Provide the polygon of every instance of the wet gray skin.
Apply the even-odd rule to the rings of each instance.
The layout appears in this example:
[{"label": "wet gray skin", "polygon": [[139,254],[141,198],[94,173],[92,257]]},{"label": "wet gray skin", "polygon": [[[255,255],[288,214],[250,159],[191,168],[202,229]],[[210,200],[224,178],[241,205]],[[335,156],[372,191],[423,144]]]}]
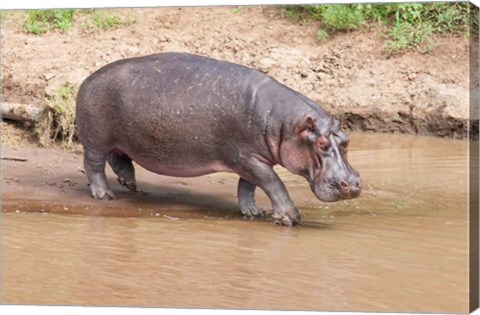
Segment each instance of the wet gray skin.
[{"label": "wet gray skin", "polygon": [[361,190],[359,174],[349,164],[346,157],[348,138],[340,129],[338,122],[311,100],[258,71],[239,65],[194,55],[179,53],[165,53],[143,57],[121,60],[105,66],[86,79],[78,91],[76,113],[78,136],[84,147],[84,165],[93,198],[112,199],[116,197],[109,188],[105,174],[105,165],[107,161],[117,175],[120,183],[133,192],[137,188],[132,160],[154,173],[172,176],[188,177],[223,171],[239,174],[238,197],[240,210],[247,217],[264,216],[264,211],[255,206],[254,193],[257,186],[264,190],[272,204],[274,221],[288,226],[300,223],[300,215],[281,180],[273,170],[273,166],[278,164],[308,180],[315,195],[322,201],[335,201],[357,197]]}]

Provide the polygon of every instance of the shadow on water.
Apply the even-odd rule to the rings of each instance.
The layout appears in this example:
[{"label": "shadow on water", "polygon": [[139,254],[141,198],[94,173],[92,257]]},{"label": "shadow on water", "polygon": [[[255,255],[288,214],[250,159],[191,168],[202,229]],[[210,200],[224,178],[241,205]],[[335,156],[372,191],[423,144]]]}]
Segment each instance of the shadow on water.
[{"label": "shadow on water", "polygon": [[[271,209],[266,207],[267,214],[264,218],[247,219],[243,217],[236,202],[235,189],[231,192],[232,196],[225,196],[217,192],[207,193],[203,193],[187,188],[175,187],[171,185],[161,185],[144,182],[139,182],[140,191],[135,192],[131,192],[120,189],[114,190],[122,204],[135,209],[153,209],[157,213],[164,214],[168,214],[177,218],[203,218],[207,217],[211,219],[224,219],[240,221],[273,224]],[[301,223],[299,227],[309,229],[322,229],[331,228],[333,224],[312,220],[308,220]],[[122,212],[114,211],[110,214],[106,212],[109,207],[115,208],[115,201],[109,201],[102,213],[98,213],[98,215],[103,215],[123,217],[128,216],[138,216],[137,212],[133,211],[128,215]],[[84,188],[85,194],[89,193],[88,188]],[[99,201],[100,205],[103,201]],[[96,212],[89,212],[93,214]]]},{"label": "shadow on water", "polygon": [[4,203],[1,208],[5,212],[23,212],[44,214],[48,213],[63,214],[67,215],[76,214],[91,216],[122,217],[147,217],[158,216],[172,218],[219,218],[243,219],[237,204],[233,201],[235,198],[219,196],[214,193],[203,193],[183,188],[164,185],[155,185],[139,182],[141,189],[136,192],[130,192],[120,188],[112,188],[118,199],[111,200],[91,200],[89,186],[76,187],[77,198],[52,201],[44,201],[25,199],[18,200],[14,203]]},{"label": "shadow on water", "polygon": [[329,229],[334,227],[334,224],[326,223],[316,221],[312,221],[308,220],[310,221],[302,221],[300,225],[301,228],[306,229]]},{"label": "shadow on water", "polygon": [[192,189],[160,185],[155,185],[144,183],[140,183],[139,187],[143,187],[137,192],[131,192],[117,193],[121,198],[130,203],[146,206],[167,206],[173,204],[186,206],[188,209],[203,210],[214,210],[218,211],[239,210],[238,205],[230,199],[229,201],[227,197],[219,197],[215,192],[209,193],[202,193],[191,190]]}]

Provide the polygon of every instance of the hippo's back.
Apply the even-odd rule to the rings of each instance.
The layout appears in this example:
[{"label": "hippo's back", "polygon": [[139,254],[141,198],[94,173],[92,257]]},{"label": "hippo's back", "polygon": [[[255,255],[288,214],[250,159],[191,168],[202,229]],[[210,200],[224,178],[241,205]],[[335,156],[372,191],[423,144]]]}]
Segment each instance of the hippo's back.
[{"label": "hippo's back", "polygon": [[217,110],[230,112],[238,110],[238,106],[248,106],[252,101],[252,94],[258,85],[275,81],[271,78],[255,70],[239,65],[195,55],[183,53],[162,53],[160,54],[122,60],[107,65],[91,75],[82,85],[79,91],[77,101],[77,110],[81,121],[83,112],[91,112],[98,116],[111,116],[115,115],[121,120],[127,117],[115,114],[123,113],[134,114],[140,116],[156,114],[167,118],[173,118],[180,112],[184,118],[196,116],[203,110],[207,110],[211,113]]}]

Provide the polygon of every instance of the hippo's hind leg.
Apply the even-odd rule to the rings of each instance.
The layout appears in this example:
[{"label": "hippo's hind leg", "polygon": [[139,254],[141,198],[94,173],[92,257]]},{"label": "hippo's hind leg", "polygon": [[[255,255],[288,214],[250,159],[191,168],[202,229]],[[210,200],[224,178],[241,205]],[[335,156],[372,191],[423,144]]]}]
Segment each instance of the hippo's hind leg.
[{"label": "hippo's hind leg", "polygon": [[260,209],[256,206],[254,198],[254,193],[257,186],[249,182],[242,178],[240,178],[238,184],[238,199],[239,205],[241,212],[244,216],[248,218],[261,217],[265,217],[265,210]]},{"label": "hippo's hind leg", "polygon": [[96,199],[105,199],[103,200],[115,199],[116,197],[113,192],[109,189],[108,184],[105,173],[105,167],[107,156],[107,154],[103,154],[92,150],[84,149],[84,165],[85,171],[89,181],[91,193],[92,197]]},{"label": "hippo's hind leg", "polygon": [[113,149],[108,155],[107,160],[109,164],[112,168],[115,173],[118,177],[118,181],[121,185],[126,187],[129,191],[136,191],[136,187],[135,172],[132,162],[131,158],[123,152],[117,149]]}]

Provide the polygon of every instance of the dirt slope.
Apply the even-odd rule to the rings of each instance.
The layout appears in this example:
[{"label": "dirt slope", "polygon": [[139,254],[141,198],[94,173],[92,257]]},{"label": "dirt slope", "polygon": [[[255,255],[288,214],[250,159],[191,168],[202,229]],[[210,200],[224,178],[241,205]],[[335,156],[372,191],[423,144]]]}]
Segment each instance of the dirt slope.
[{"label": "dirt slope", "polygon": [[466,137],[469,105],[468,90],[468,40],[462,35],[449,35],[437,38],[438,46],[430,55],[413,52],[387,57],[383,49],[384,41],[380,29],[376,28],[331,36],[327,42],[318,42],[315,36],[317,23],[294,24],[280,15],[278,8],[256,6],[235,10],[231,7],[193,8],[125,9],[110,12],[126,19],[135,19],[135,23],[120,28],[93,32],[82,31],[78,21],[69,34],[53,31],[38,37],[24,32],[21,27],[21,11],[3,18],[1,33],[2,92],[4,101],[41,104],[45,94],[52,93],[67,82],[79,84],[91,73],[100,67],[118,59],[168,51],[180,51],[200,54],[241,64],[262,70],[287,85],[305,94],[342,120],[345,128],[385,132],[400,132],[459,137]]}]

